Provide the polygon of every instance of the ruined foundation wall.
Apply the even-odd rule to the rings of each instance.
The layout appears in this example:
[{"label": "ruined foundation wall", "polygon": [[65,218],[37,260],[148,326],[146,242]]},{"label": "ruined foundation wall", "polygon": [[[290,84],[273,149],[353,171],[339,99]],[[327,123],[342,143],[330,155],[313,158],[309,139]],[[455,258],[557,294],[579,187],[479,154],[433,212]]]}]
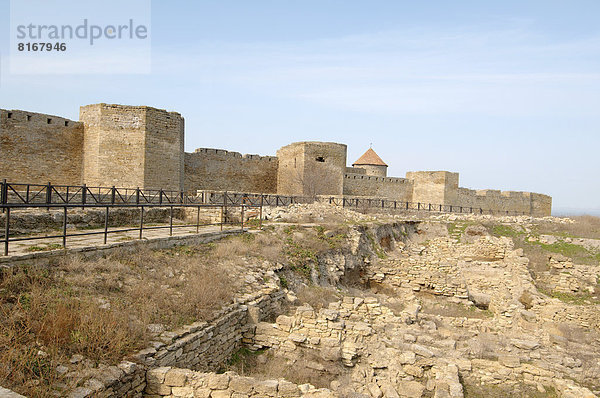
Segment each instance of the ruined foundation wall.
[{"label": "ruined foundation wall", "polygon": [[185,189],[193,191],[198,190],[215,190],[260,193],[277,193],[277,180],[278,158],[269,156],[247,155],[218,149],[200,148],[192,153],[185,153]]},{"label": "ruined foundation wall", "polygon": [[51,115],[15,110],[2,110],[0,112],[0,179],[6,179],[10,182],[42,184],[79,185],[82,181],[83,124],[75,121]]}]

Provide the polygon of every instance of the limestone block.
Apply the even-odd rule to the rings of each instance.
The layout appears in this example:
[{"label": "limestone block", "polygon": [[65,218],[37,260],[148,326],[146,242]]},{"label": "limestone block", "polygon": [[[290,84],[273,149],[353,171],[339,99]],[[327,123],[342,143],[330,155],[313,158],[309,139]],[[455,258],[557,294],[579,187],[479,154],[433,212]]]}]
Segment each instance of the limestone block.
[{"label": "limestone block", "polygon": [[401,365],[402,364],[414,364],[416,361],[416,355],[414,352],[410,351],[406,351],[401,353],[398,359]]},{"label": "limestone block", "polygon": [[235,392],[244,393],[249,393],[252,391],[254,383],[254,379],[249,377],[233,376],[230,381],[229,388]]},{"label": "limestone block", "polygon": [[187,386],[183,387],[173,387],[171,391],[173,398],[194,398],[194,391],[192,387],[190,386]]},{"label": "limestone block", "polygon": [[171,387],[166,385],[167,384],[161,384],[147,383],[145,388],[145,392],[148,394],[156,394],[164,396],[172,394],[171,393]]},{"label": "limestone block", "polygon": [[212,391],[210,397],[213,398],[231,398],[232,393],[230,391],[224,390],[214,390],[216,391]]},{"label": "limestone block", "polygon": [[434,357],[434,353],[432,351],[425,347],[417,344],[413,344],[411,348],[415,354],[428,358]]},{"label": "limestone block", "polygon": [[278,391],[279,397],[283,398],[287,398],[298,397],[301,395],[300,391],[297,385],[288,381],[283,380],[279,380]]},{"label": "limestone block", "polygon": [[185,369],[179,369],[175,368],[169,370],[166,374],[164,379],[164,383],[169,386],[175,387],[179,387],[184,386],[188,378],[192,371]]},{"label": "limestone block", "polygon": [[383,397],[383,393],[377,384],[373,383],[369,383],[367,386],[369,392],[372,398],[379,398]]},{"label": "limestone block", "polygon": [[514,339],[512,339],[511,342],[515,347],[527,350],[531,350],[535,349],[539,347],[539,342],[534,340]]},{"label": "limestone block", "polygon": [[155,368],[148,371],[147,371],[146,375],[146,379],[149,384],[162,384],[168,371],[171,370],[171,367],[158,367],[160,368]]},{"label": "limestone block", "polygon": [[514,355],[500,355],[498,358],[499,363],[507,367],[511,368],[515,368],[519,366],[520,366],[520,361],[518,356]]},{"label": "limestone block", "polygon": [[383,381],[380,386],[386,398],[400,398],[400,396],[397,391],[391,383],[387,381]]},{"label": "limestone block", "polygon": [[211,390],[207,388],[196,388],[194,391],[194,398],[210,398],[211,394]]},{"label": "limestone block", "polygon": [[277,380],[266,380],[264,381],[259,381],[255,384],[254,389],[256,393],[260,396],[271,397],[276,397],[279,383]]},{"label": "limestone block", "polygon": [[406,374],[419,378],[423,377],[424,373],[424,369],[419,366],[409,364],[404,366],[403,365],[403,370]]},{"label": "limestone block", "polygon": [[421,398],[425,389],[425,386],[415,381],[400,381],[398,384],[397,389],[400,393],[402,397],[411,398]]}]

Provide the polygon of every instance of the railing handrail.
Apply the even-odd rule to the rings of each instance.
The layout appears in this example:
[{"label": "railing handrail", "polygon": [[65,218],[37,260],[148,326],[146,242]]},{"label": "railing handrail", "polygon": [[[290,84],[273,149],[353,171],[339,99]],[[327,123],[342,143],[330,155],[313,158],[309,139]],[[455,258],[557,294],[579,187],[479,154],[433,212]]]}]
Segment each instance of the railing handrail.
[{"label": "railing handrail", "polygon": [[[4,208],[8,205],[15,207],[44,207],[49,208],[65,205],[72,205],[76,207],[88,207],[107,204],[124,206],[130,204],[150,206],[155,204],[162,205],[209,204],[222,205],[238,205],[245,201],[251,204],[260,202],[264,206],[277,206],[297,203],[326,202],[344,207],[357,208],[361,207],[390,209],[434,211],[439,212],[520,215],[527,215],[528,213],[508,210],[492,209],[485,209],[480,207],[403,201],[372,197],[324,196],[290,196],[274,194],[236,192],[204,190],[190,191],[183,191],[156,189],[106,187],[98,187],[83,185],[67,185],[12,183],[3,180],[0,184],[0,208]],[[20,186],[24,191],[17,190]],[[17,200],[12,202],[9,197]]]}]

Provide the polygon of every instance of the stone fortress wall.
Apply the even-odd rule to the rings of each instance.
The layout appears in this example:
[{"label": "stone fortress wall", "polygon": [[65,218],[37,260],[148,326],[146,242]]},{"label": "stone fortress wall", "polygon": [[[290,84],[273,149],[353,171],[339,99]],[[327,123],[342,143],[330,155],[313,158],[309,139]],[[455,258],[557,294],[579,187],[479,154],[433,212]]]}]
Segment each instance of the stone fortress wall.
[{"label": "stone fortress wall", "polygon": [[185,153],[185,181],[184,185],[186,189],[248,192],[277,193],[277,179],[278,161],[277,157],[242,154],[221,149],[199,148],[192,153]]},{"label": "stone fortress wall", "polygon": [[180,114],[145,106],[114,105],[101,103],[80,107],[80,122],[54,116],[17,110],[0,110],[0,178],[13,182],[48,184],[130,187],[134,188],[197,191],[206,190],[293,195],[322,195],[381,198],[403,202],[415,202],[481,208],[486,210],[523,212],[537,216],[546,216],[551,214],[551,197],[538,193],[489,190],[473,190],[459,187],[459,174],[445,171],[429,171],[407,172],[405,178],[387,177],[387,166],[371,148],[351,166],[347,168],[347,148],[344,144],[325,142],[298,142],[283,147],[277,151],[277,156],[246,155],[221,149],[201,148],[192,153],[184,153],[184,119]]},{"label": "stone fortress wall", "polygon": [[0,114],[0,179],[6,179],[13,182],[26,182],[33,176],[36,183],[45,184],[49,182],[56,184],[69,184],[82,181],[83,137],[84,127],[82,123],[55,116],[23,111],[1,109]]}]

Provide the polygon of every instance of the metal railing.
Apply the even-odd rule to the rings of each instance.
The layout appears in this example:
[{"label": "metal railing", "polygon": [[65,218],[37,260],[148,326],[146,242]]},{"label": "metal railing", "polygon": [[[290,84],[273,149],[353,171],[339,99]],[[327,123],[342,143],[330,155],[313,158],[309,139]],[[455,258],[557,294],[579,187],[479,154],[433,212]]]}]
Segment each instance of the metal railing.
[{"label": "metal railing", "polygon": [[91,204],[125,204],[146,205],[152,204],[173,205],[201,204],[205,205],[214,204],[229,206],[245,204],[256,206],[286,206],[292,204],[302,203],[325,202],[339,206],[360,209],[385,209],[459,213],[502,215],[526,215],[530,213],[514,211],[486,209],[479,207],[390,200],[381,198],[363,198],[317,195],[318,196],[291,196],[271,194],[219,191],[197,191],[193,192],[156,189],[126,188],[112,187],[92,187],[84,184],[80,186],[56,185],[49,183],[45,185],[16,183],[8,183],[4,179],[0,184],[0,204],[71,204],[86,207]]},{"label": "metal railing", "polygon": [[[69,218],[68,213],[69,209],[80,209],[83,204],[57,204],[53,203],[37,204],[22,204],[0,204],[4,215],[4,229],[2,239],[0,239],[4,246],[3,255],[8,256],[10,242],[45,240],[52,239],[62,239],[61,245],[62,249],[67,249],[67,237],[73,237],[103,235],[103,243],[107,244],[109,234],[139,231],[138,239],[143,239],[145,230],[169,229],[169,236],[173,236],[174,229],[181,228],[195,228],[196,233],[200,233],[200,227],[219,226],[221,232],[225,227],[239,225],[243,233],[246,221],[254,217],[258,218],[258,227],[262,229],[262,206],[257,206],[249,203],[233,204],[173,204],[169,205],[154,203],[139,204],[132,203],[84,204],[85,209],[104,209],[104,226],[95,231],[78,230],[74,232],[67,231]],[[35,236],[11,236],[11,214],[18,210],[26,209],[50,209],[62,211],[62,229],[60,233]],[[136,227],[110,227],[110,213],[111,209],[136,209],[140,212]],[[145,225],[144,217],[147,210],[154,208],[169,208],[168,224],[162,225]],[[174,210],[179,208],[187,208],[196,211],[195,223],[174,223]],[[219,212],[220,222],[201,222],[201,210],[212,209]],[[227,213],[233,209],[240,212],[239,221],[236,220]]]},{"label": "metal railing", "polygon": [[318,202],[326,202],[333,205],[357,209],[379,209],[417,211],[423,211],[447,213],[472,214],[503,215],[527,215],[530,213],[508,210],[500,210],[484,209],[479,207],[452,205],[437,204],[417,202],[403,201],[396,201],[385,199],[363,198],[324,197],[317,197]]},{"label": "metal railing", "polygon": [[204,198],[195,193],[171,190],[111,187],[98,187],[88,186],[84,184],[79,186],[69,185],[58,185],[49,183],[44,185],[39,184],[11,183],[4,180],[0,184],[0,204],[76,204],[80,205],[103,204],[177,204],[204,203]]},{"label": "metal railing", "polygon": [[[257,218],[262,229],[263,206],[286,206],[291,204],[320,202],[357,210],[377,210],[420,211],[467,214],[513,215],[525,215],[529,213],[505,210],[495,210],[464,206],[425,203],[372,198],[361,198],[325,196],[292,196],[236,192],[204,191],[191,192],[154,189],[126,188],[55,185],[49,183],[45,185],[33,184],[11,183],[4,180],[0,183],[0,208],[5,217],[4,233],[0,242],[4,242],[4,256],[9,255],[9,242],[61,238],[63,248],[67,248],[67,238],[76,236],[103,235],[103,241],[106,245],[109,234],[122,232],[139,231],[139,239],[143,239],[143,230],[168,229],[171,237],[174,228],[195,227],[198,234],[200,227],[218,225],[222,231],[224,226],[240,224],[243,231],[245,219],[248,215],[248,209],[259,209],[252,216]],[[24,236],[10,237],[11,229],[10,225],[11,211],[24,209],[58,209],[63,211],[62,233],[46,236]],[[104,228],[99,231],[75,232],[68,232],[68,210],[79,209],[104,209]],[[134,227],[114,229],[110,227],[110,209],[138,209],[140,213],[138,226]],[[169,225],[144,225],[144,212],[150,208],[169,208]],[[196,223],[190,224],[174,224],[173,212],[175,208],[191,208],[197,210]],[[200,223],[201,209],[220,209],[220,223]],[[228,219],[228,212],[239,207],[241,215],[239,223]]]}]

